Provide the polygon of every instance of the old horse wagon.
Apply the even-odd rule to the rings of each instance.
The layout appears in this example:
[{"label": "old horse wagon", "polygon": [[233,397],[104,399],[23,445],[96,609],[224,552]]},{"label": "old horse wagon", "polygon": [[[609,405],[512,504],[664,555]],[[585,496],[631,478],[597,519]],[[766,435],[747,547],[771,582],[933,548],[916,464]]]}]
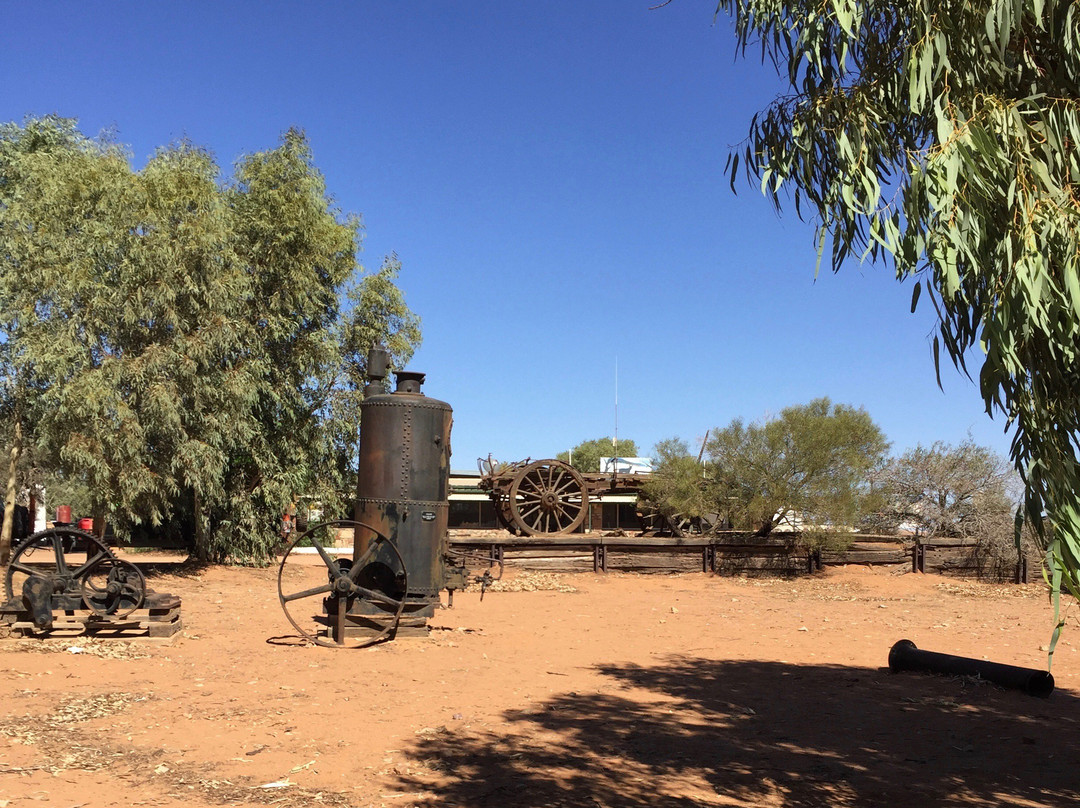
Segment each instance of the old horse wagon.
[{"label": "old horse wagon", "polygon": [[479,487],[488,493],[494,504],[497,517],[508,530],[518,536],[553,536],[570,534],[578,530],[585,522],[591,502],[616,494],[640,494],[648,475],[633,473],[606,472],[582,473],[567,463],[555,459],[529,460],[512,463],[499,463],[490,458],[478,460],[481,476]]}]

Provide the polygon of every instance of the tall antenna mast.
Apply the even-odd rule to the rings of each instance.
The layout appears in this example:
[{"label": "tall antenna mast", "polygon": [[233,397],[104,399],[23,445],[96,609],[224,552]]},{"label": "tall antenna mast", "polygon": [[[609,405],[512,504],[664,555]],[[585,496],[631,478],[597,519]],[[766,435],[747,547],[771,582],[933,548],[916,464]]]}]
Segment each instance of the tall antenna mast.
[{"label": "tall antenna mast", "polygon": [[616,354],[615,359],[615,382],[614,413],[615,423],[613,440],[613,449],[612,454],[613,458],[612,465],[612,484],[613,486],[618,475],[619,462],[618,443],[618,359]]}]

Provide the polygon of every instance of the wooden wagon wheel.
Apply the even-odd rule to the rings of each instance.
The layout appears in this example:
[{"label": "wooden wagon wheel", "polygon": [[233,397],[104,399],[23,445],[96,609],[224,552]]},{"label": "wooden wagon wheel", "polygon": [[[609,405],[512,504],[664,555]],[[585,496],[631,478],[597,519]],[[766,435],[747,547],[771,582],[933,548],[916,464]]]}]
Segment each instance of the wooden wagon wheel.
[{"label": "wooden wagon wheel", "polygon": [[494,504],[495,514],[499,523],[513,534],[520,535],[521,531],[514,521],[512,510],[510,506],[509,495],[503,492],[497,500],[493,498]]},{"label": "wooden wagon wheel", "polygon": [[586,484],[581,475],[570,465],[556,460],[540,460],[525,466],[516,476],[511,487],[508,502],[511,516],[515,527],[525,535],[560,535],[570,533],[583,523],[588,509],[588,494]]}]

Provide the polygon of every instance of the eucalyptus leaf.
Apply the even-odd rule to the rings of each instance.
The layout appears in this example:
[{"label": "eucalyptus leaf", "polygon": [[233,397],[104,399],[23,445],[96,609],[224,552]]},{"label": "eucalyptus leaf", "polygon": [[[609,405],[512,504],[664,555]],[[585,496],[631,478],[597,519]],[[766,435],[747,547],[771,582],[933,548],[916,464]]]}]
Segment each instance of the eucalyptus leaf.
[{"label": "eucalyptus leaf", "polygon": [[28,436],[45,467],[84,484],[96,515],[107,516],[124,536],[143,531],[173,531],[201,559],[266,561],[279,543],[278,522],[287,504],[298,494],[314,494],[334,513],[354,489],[357,411],[366,347],[384,341],[400,363],[419,341],[419,325],[393,282],[401,266],[392,256],[373,274],[356,263],[362,232],[359,218],[335,209],[304,134],[290,129],[275,148],[250,153],[237,162],[234,175],[223,178],[210,152],[187,142],[160,149],[140,171],[132,167],[126,147],[82,136],[74,121],[50,117],[0,125],[0,357],[20,384],[5,395],[19,400]]},{"label": "eucalyptus leaf", "polygon": [[[1056,590],[1080,591],[1080,487],[1080,375],[1075,358],[1080,340],[1077,269],[1080,252],[1080,159],[1075,145],[1080,141],[1080,17],[1076,4],[1046,0],[912,0],[858,5],[859,23],[848,26],[836,3],[838,25],[811,25],[822,5],[814,0],[720,0],[716,11],[732,14],[739,45],[762,40],[763,57],[778,64],[821,63],[826,69],[803,73],[752,121],[750,137],[760,158],[751,171],[771,177],[764,189],[778,207],[786,201],[771,191],[781,179],[798,186],[801,214],[817,221],[818,265],[829,243],[834,272],[852,256],[891,262],[896,276],[920,275],[940,317],[931,352],[939,385],[941,349],[963,373],[971,350],[985,351],[979,386],[987,411],[1013,428],[1012,458],[1025,483],[1025,514],[1058,577],[1050,578]],[[800,32],[784,49],[773,48],[767,34],[775,26]],[[880,223],[896,206],[895,237],[882,238]],[[877,197],[862,171],[892,195]],[[829,64],[840,53],[851,65]]]}]

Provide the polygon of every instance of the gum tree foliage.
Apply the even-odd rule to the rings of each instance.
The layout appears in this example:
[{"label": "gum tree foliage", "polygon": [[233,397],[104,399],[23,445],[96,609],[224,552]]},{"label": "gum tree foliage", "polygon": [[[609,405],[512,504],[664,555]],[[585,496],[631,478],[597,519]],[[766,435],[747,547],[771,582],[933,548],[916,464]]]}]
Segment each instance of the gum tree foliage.
[{"label": "gum tree foliage", "polygon": [[751,530],[764,537],[784,520],[794,517],[796,526],[809,538],[855,524],[865,507],[871,473],[883,465],[889,443],[865,410],[831,402],[828,398],[819,398],[806,405],[787,407],[777,416],[763,422],[747,424],[736,418],[726,428],[715,430],[705,447],[709,463],[708,490],[716,512],[735,529]]},{"label": "gum tree foliage", "polygon": [[355,493],[358,462],[360,411],[366,379],[367,352],[373,344],[381,343],[388,349],[397,368],[403,367],[421,340],[419,321],[406,306],[402,293],[395,283],[402,265],[394,254],[386,257],[378,272],[365,275],[347,285],[345,295],[348,307],[337,333],[337,342],[340,355],[335,377],[329,385],[318,437],[324,444],[322,457],[328,462],[321,475],[331,483],[327,503],[351,498]]},{"label": "gum tree foliage", "polygon": [[[342,457],[356,442],[336,437],[351,430],[337,423],[358,379],[361,340],[387,338],[403,360],[419,338],[418,325],[393,283],[398,264],[389,260],[380,272],[357,278],[360,221],[335,211],[302,132],[288,131],[277,148],[243,157],[225,180],[209,152],[185,142],[161,149],[138,171],[123,148],[109,141],[88,139],[70,119],[42,118],[0,127],[0,328],[27,439],[58,472],[85,482],[97,515],[110,515],[122,528],[182,519],[190,526],[196,554],[203,559],[263,560],[271,551],[283,505],[299,492],[322,496],[332,508],[348,484]],[[342,314],[338,295],[353,284],[352,308]]]},{"label": "gum tree foliage", "polygon": [[611,437],[603,437],[597,439],[584,441],[576,446],[569,452],[562,452],[557,455],[556,459],[564,462],[568,462],[576,469],[581,472],[600,472],[600,457],[636,457],[638,450],[636,443],[632,440],[626,439],[619,439],[616,446]]},{"label": "gum tree foliage", "polygon": [[[9,367],[4,367],[0,381],[0,433],[3,437],[3,445],[9,448],[3,459],[3,514],[14,514],[21,478],[25,478],[25,473],[20,467],[24,444],[22,414],[21,409],[15,405],[18,398],[16,394],[17,386],[13,370]],[[0,566],[8,562],[12,545],[14,523],[12,519],[5,518],[0,526]],[[6,359],[7,344],[0,346],[0,363]]]},{"label": "gum tree foliage", "polygon": [[925,289],[939,313],[940,328],[933,345],[936,364],[941,347],[961,370],[976,350],[983,355],[978,380],[987,411],[1014,428],[1010,457],[1026,484],[1023,512],[1047,549],[1053,585],[1080,594],[1080,356],[1080,230],[1078,226],[1080,162],[1080,6],[1066,0],[720,0],[716,14],[730,13],[741,50],[758,50],[788,79],[790,89],[753,118],[745,147],[732,154],[729,165],[732,184],[745,172],[778,204],[792,204],[798,214],[815,221],[821,250],[828,250],[834,271],[850,258],[890,263],[899,279],[914,278],[912,307]]},{"label": "gum tree foliage", "polygon": [[[401,264],[389,257],[377,274],[357,277],[361,227],[358,216],[337,216],[303,134],[290,130],[279,148],[240,159],[226,197],[233,213],[240,263],[250,284],[243,319],[258,356],[250,355],[257,378],[252,414],[257,428],[231,457],[225,476],[230,499],[220,518],[209,526],[213,537],[232,553],[242,546],[243,556],[263,554],[265,541],[245,548],[244,540],[264,534],[267,512],[244,507],[251,493],[263,495],[276,523],[284,504],[301,492],[322,500],[326,514],[344,513],[343,499],[354,496],[359,400],[367,349],[379,340],[390,348],[397,367],[405,363],[420,340],[419,321],[407,307],[394,282]],[[350,306],[344,316],[340,310],[339,300],[343,292]]]},{"label": "gum tree foliage", "polygon": [[[28,371],[25,350],[12,339],[17,316],[4,298],[0,298],[0,425],[6,450],[3,464],[5,511],[11,514],[19,489],[30,483],[27,476],[27,460],[28,400],[38,392]],[[85,139],[76,131],[72,122],[58,120],[47,125],[28,127],[24,134],[11,125],[0,126],[0,217],[4,214],[17,190],[17,184],[22,175],[17,164],[31,152],[72,147]],[[0,564],[7,562],[11,547],[11,523],[6,523],[0,531]],[[11,257],[6,241],[0,256],[7,263]],[[5,274],[0,276],[0,284],[8,279],[5,266]]]}]

